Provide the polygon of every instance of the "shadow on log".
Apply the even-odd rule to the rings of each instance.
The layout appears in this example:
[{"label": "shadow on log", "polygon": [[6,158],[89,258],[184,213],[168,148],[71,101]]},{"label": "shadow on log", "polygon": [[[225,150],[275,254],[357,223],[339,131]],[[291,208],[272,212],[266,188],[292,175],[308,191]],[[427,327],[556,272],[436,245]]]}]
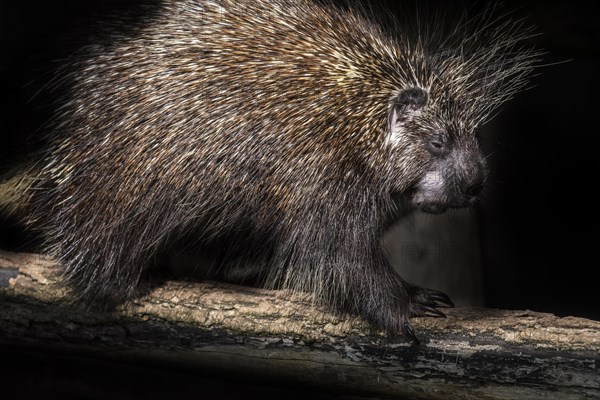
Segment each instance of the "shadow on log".
[{"label": "shadow on log", "polygon": [[223,380],[225,386],[245,382],[266,386],[275,385],[357,398],[368,397],[410,399],[600,399],[600,322],[571,317],[563,318],[537,312],[484,309],[449,309],[446,319],[414,318],[414,326],[423,344],[389,343],[380,333],[371,331],[362,320],[335,315],[311,304],[307,297],[288,293],[209,282],[168,281],[144,297],[109,314],[94,313],[69,304],[67,290],[61,285],[57,263],[41,255],[0,252],[0,352],[23,354],[27,353],[76,354],[105,362],[167,366],[168,372],[156,374],[166,378],[177,370],[194,371],[199,386],[208,375]]}]

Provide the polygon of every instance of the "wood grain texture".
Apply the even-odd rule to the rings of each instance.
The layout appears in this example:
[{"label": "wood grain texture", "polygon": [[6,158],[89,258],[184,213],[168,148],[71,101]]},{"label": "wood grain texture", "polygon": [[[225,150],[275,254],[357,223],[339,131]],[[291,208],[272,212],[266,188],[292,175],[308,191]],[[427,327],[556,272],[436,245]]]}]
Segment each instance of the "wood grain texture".
[{"label": "wood grain texture", "polygon": [[423,344],[419,346],[389,342],[378,332],[372,332],[362,320],[334,314],[312,304],[308,296],[211,282],[166,281],[143,297],[111,313],[99,314],[70,303],[68,290],[60,284],[60,267],[52,260],[40,255],[2,252],[0,256],[0,341],[5,346],[39,346],[61,352],[76,351],[113,360],[125,359],[150,360],[219,373],[247,377],[263,384],[282,382],[356,396],[374,396],[386,398],[434,399],[600,399],[600,322],[571,317],[563,318],[538,312],[459,308],[447,310],[447,319],[415,318],[414,326]]}]

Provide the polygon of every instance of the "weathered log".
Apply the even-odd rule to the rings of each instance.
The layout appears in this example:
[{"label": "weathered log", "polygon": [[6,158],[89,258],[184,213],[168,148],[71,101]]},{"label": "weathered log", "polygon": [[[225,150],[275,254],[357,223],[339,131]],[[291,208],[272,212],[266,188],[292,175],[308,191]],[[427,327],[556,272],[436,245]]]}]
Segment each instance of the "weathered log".
[{"label": "weathered log", "polygon": [[573,399],[600,398],[600,322],[571,317],[561,318],[544,313],[487,309],[446,309],[448,318],[414,318],[414,326],[422,342],[421,346],[388,342],[380,332],[374,332],[360,319],[332,314],[313,304],[307,296],[211,282],[168,281],[160,284],[145,296],[111,313],[100,314],[70,303],[68,290],[59,282],[60,268],[54,261],[41,255],[0,252],[0,343],[5,349],[16,346],[37,346],[61,352],[76,351],[103,358],[149,360],[191,367],[195,369],[234,376],[244,376],[265,385],[275,381],[355,396],[420,399]]}]

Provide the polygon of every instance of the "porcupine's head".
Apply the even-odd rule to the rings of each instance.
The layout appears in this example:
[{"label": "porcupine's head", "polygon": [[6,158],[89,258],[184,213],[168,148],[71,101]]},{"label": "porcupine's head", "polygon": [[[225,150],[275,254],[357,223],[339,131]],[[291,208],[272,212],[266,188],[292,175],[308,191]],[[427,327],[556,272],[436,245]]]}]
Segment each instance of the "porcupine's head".
[{"label": "porcupine's head", "polygon": [[495,10],[489,10],[478,19],[456,24],[449,33],[424,32],[417,41],[403,43],[402,47],[409,50],[402,55],[402,64],[409,67],[396,71],[407,85],[394,93],[389,102],[386,141],[397,170],[416,170],[414,164],[418,164],[421,172],[408,192],[408,201],[412,206],[429,213],[440,213],[449,208],[459,208],[473,205],[487,178],[486,161],[480,150],[477,134],[478,129],[500,105],[524,87],[527,78],[538,59],[539,53],[523,47],[522,42],[531,35],[531,30],[524,26],[522,21],[516,22],[504,18],[494,19]]}]

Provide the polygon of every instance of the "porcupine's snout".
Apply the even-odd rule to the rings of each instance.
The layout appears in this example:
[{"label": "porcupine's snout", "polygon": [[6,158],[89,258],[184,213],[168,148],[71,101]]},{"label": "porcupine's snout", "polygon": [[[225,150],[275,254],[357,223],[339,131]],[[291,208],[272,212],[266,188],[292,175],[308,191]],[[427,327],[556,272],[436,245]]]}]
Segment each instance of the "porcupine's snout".
[{"label": "porcupine's snout", "polygon": [[432,166],[418,183],[413,198],[413,204],[424,212],[436,214],[444,212],[447,208],[461,208],[471,206],[476,202],[477,196],[482,190],[487,179],[488,172],[486,163],[477,143],[445,143],[433,138],[427,145],[433,159]]}]

